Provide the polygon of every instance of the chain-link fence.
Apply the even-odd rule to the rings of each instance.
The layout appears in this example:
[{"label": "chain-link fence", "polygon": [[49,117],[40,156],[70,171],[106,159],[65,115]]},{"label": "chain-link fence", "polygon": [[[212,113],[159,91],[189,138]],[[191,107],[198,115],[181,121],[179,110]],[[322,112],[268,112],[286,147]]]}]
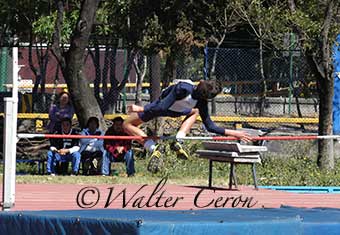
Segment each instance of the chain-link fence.
[{"label": "chain-link fence", "polygon": [[[126,105],[133,103],[144,105],[154,98],[152,88],[160,90],[161,82],[166,86],[174,79],[191,79],[195,81],[202,79],[216,78],[224,83],[223,92],[211,104],[211,112],[216,120],[228,122],[248,122],[236,118],[245,117],[256,117],[264,119],[270,117],[299,117],[303,119],[314,118],[318,116],[318,102],[314,79],[309,73],[307,64],[301,54],[297,51],[266,51],[262,52],[258,49],[222,49],[208,48],[204,50],[196,48],[192,50],[190,54],[178,54],[172,59],[161,54],[154,56],[145,56],[139,52],[105,46],[87,49],[85,61],[85,74],[101,109],[104,114],[126,113]],[[49,107],[56,102],[57,94],[67,87],[57,62],[52,53],[42,46],[30,47],[19,47],[20,78],[19,87],[19,118],[48,118]],[[0,80],[1,96],[9,96],[10,87],[12,82],[8,73],[10,64],[8,57],[10,49],[1,47]],[[116,87],[122,82],[126,84],[119,92],[118,99],[113,99]],[[3,113],[3,103],[1,98],[0,107]]]},{"label": "chain-link fence", "polygon": [[[255,116],[274,117],[290,116],[291,117],[316,117],[318,112],[317,107],[317,96],[315,83],[309,73],[308,66],[301,54],[297,51],[266,51],[262,52],[258,49],[218,49],[210,48],[206,50],[206,61],[205,66],[206,76],[211,77],[215,77],[224,83],[223,95],[218,99],[223,105],[218,109],[221,115],[234,115],[239,114]],[[228,109],[223,107],[224,103],[234,103]]]}]

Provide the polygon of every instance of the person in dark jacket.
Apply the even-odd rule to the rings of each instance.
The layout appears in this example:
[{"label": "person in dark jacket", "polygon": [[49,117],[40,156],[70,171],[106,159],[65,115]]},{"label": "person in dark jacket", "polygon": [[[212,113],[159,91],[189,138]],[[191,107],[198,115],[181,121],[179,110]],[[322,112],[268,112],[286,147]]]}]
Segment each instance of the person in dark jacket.
[{"label": "person in dark jacket", "polygon": [[[72,175],[77,175],[79,170],[81,155],[79,151],[79,139],[71,138],[63,137],[65,138],[51,138],[50,141],[51,144],[50,149],[47,154],[47,173],[51,175],[55,175],[56,173],[55,168],[57,163],[62,162],[72,162]],[[55,134],[70,135],[77,135],[78,133],[76,130],[72,129],[72,122],[70,118],[64,118],[61,122],[61,130],[56,132]]]},{"label": "person in dark jacket", "polygon": [[[125,162],[126,168],[126,172],[129,177],[134,175],[135,173],[134,158],[134,154],[131,148],[131,140],[108,139],[104,139],[104,147],[105,151],[103,156],[102,171],[102,175],[108,175],[110,170],[110,166],[111,162]],[[117,117],[113,119],[112,126],[106,131],[105,136],[125,136],[127,135],[124,131],[122,126],[124,121],[122,117]]]}]

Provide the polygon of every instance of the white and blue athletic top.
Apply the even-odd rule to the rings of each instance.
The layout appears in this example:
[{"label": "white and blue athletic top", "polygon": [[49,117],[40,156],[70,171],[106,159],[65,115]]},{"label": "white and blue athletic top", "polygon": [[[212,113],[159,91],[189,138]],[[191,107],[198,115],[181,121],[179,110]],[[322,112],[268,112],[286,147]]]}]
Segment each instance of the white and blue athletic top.
[{"label": "white and blue athletic top", "polygon": [[175,117],[185,116],[191,113],[193,108],[198,108],[200,116],[207,130],[217,134],[224,135],[225,131],[224,128],[219,127],[212,121],[208,112],[208,100],[200,99],[199,95],[195,91],[195,85],[189,80],[178,80],[177,83],[165,89],[162,93],[159,99],[149,104],[144,107],[144,112],[138,113],[139,118],[145,122],[146,122],[154,118],[162,116]]},{"label": "white and blue athletic top", "polygon": [[[182,99],[178,100],[175,101],[169,108],[169,110],[176,112],[183,112],[188,109],[191,109],[195,107],[198,101],[198,100],[193,99],[191,94],[188,94],[187,96]],[[194,83],[190,80],[175,80],[174,83],[177,84],[181,82],[184,82],[194,86]]]}]

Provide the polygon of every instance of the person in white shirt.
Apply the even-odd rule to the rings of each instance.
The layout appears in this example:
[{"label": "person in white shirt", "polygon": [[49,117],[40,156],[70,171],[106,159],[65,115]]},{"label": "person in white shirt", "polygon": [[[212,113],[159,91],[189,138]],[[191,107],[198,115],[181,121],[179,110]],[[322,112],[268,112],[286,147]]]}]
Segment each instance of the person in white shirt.
[{"label": "person in white shirt", "polygon": [[[51,144],[50,149],[47,154],[47,173],[50,175],[56,175],[56,170],[55,170],[57,163],[64,162],[72,162],[72,175],[76,175],[78,174],[81,156],[79,150],[80,149],[79,144],[79,139],[71,138],[63,137],[65,138],[51,138],[50,141]],[[70,118],[64,118],[61,122],[61,130],[55,134],[68,135],[76,135],[79,133],[74,129],[72,129],[72,122]]]}]

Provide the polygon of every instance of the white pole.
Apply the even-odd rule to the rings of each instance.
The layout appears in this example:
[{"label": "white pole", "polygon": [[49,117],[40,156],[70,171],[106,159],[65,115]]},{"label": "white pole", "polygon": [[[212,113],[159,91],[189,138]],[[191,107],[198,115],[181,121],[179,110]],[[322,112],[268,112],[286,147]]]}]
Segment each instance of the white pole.
[{"label": "white pole", "polygon": [[[16,155],[17,133],[17,121],[18,99],[18,74],[19,70],[18,61],[18,48],[14,46],[12,49],[12,70],[13,80],[12,97],[8,97],[4,99],[5,103],[5,115],[4,132],[5,136],[4,141],[4,166],[3,189],[3,197],[2,210],[6,211],[10,210],[14,206],[15,202],[16,161]],[[16,44],[16,38],[13,43]]]},{"label": "white pole", "polygon": [[10,210],[14,206],[15,200],[15,183],[16,161],[15,155],[16,153],[16,145],[13,141],[13,131],[14,127],[13,118],[14,120],[13,111],[13,107],[15,107],[15,101],[10,97],[4,98],[5,104],[5,111],[4,134],[4,159],[4,165],[3,188],[3,210]]}]

